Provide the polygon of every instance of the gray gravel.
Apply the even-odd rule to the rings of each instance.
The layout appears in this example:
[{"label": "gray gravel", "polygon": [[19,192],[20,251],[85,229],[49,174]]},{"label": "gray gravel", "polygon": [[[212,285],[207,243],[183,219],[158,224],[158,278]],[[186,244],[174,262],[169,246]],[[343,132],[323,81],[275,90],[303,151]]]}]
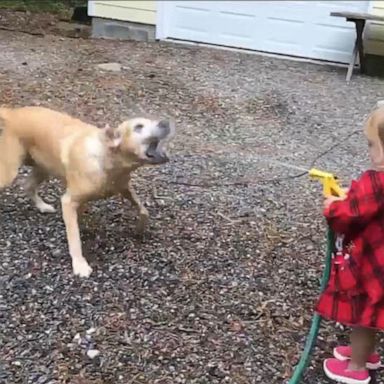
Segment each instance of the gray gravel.
[{"label": "gray gravel", "polygon": [[[39,104],[66,111],[101,126],[107,122],[114,124],[133,114],[170,115],[176,119],[178,132],[172,147],[172,162],[160,168],[140,170],[134,182],[151,215],[151,223],[144,240],[140,241],[134,235],[135,216],[128,203],[113,199],[92,204],[82,226],[84,249],[95,272],[89,280],[80,280],[72,277],[61,214],[40,215],[24,195],[20,185],[28,170],[24,170],[17,184],[0,194],[0,383],[70,383],[74,384],[129,383],[213,383],[282,383],[289,377],[301,351],[317,295],[324,254],[325,227],[321,214],[321,186],[305,178],[270,182],[297,173],[262,161],[259,157],[307,167],[315,156],[350,132],[361,127],[367,114],[383,95],[384,81],[356,75],[349,86],[345,82],[345,69],[262,57],[255,55],[182,45],[64,39],[58,36],[39,37],[2,31],[0,35],[0,104],[24,105]],[[345,181],[359,174],[367,164],[365,139],[357,135],[319,161],[317,166],[336,173]],[[321,361],[344,336],[332,323],[322,329],[318,348],[304,383],[325,383],[321,370]],[[57,205],[61,186],[53,181],[44,188],[43,194]],[[116,73],[97,70],[97,63],[119,62],[123,69]]]}]

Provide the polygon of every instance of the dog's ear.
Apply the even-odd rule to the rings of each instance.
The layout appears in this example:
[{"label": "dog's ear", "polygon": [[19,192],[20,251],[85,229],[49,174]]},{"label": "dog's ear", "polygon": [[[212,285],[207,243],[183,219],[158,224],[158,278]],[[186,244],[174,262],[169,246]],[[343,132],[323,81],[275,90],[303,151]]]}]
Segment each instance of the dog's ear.
[{"label": "dog's ear", "polygon": [[107,144],[108,147],[114,149],[119,147],[122,141],[122,134],[115,128],[111,128],[109,124],[106,124],[104,128],[103,129]]}]

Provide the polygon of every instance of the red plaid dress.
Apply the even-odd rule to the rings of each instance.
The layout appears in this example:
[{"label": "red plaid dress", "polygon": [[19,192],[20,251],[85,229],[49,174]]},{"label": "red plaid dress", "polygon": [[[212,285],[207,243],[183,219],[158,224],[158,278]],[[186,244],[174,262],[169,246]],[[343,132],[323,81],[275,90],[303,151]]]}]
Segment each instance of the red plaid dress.
[{"label": "red plaid dress", "polygon": [[316,306],[316,311],[322,316],[345,325],[384,329],[384,172],[366,171],[358,181],[353,181],[346,200],[333,202],[324,212],[328,224],[335,234],[336,238],[332,260],[330,279]]}]

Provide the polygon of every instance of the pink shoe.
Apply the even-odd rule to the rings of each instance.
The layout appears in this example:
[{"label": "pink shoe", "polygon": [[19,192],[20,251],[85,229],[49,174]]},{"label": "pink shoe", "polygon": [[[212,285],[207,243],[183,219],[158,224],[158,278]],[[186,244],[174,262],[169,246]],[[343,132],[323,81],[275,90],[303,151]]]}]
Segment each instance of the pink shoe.
[{"label": "pink shoe", "polygon": [[[340,346],[335,348],[334,347],[333,353],[334,357],[339,360],[341,361],[345,361],[350,360],[351,356],[352,350],[350,346]],[[381,366],[381,361],[380,356],[379,354],[375,352],[369,356],[368,360],[366,364],[367,369],[372,370],[376,370],[380,368]]]},{"label": "pink shoe", "polygon": [[368,384],[371,379],[368,370],[356,371],[348,369],[349,361],[341,361],[335,358],[334,358],[324,360],[323,368],[326,375],[329,379],[345,384]]}]

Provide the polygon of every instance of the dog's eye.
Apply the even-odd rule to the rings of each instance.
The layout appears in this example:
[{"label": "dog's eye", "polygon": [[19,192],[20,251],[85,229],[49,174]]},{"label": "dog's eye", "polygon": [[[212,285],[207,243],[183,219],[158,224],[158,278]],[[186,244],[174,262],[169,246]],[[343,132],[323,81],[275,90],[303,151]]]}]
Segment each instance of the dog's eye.
[{"label": "dog's eye", "polygon": [[142,124],[137,124],[136,126],[135,124],[134,131],[137,132],[141,132],[141,131],[144,127],[144,125]]}]

